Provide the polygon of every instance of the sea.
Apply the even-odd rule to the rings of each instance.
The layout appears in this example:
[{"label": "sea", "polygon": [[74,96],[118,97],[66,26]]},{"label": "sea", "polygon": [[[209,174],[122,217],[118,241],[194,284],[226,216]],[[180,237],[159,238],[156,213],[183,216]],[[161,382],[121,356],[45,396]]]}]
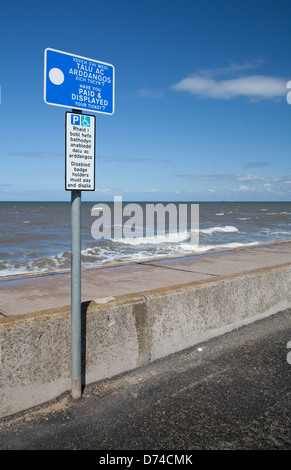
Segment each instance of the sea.
[{"label": "sea", "polygon": [[[191,237],[192,226],[189,221],[188,225],[175,233],[158,233],[151,237],[137,236],[118,238],[114,236],[98,239],[92,235],[92,227],[97,214],[101,215],[105,205],[113,210],[113,202],[82,202],[81,211],[81,259],[82,267],[86,267],[174,256],[180,256],[254,245],[291,239],[291,202],[199,202],[199,218],[198,237]],[[0,202],[0,277],[30,273],[48,272],[71,269],[71,202]],[[174,204],[178,208],[179,204],[186,204],[189,211],[192,203],[164,202],[163,205]],[[146,205],[156,203],[138,202],[138,204],[146,212]],[[123,207],[128,203],[123,202]]]}]

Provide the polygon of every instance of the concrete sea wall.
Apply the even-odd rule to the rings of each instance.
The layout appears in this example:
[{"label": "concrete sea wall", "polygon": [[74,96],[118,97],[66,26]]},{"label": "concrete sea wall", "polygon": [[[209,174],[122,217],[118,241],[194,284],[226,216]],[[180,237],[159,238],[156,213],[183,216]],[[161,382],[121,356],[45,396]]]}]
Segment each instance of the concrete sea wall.
[{"label": "concrete sea wall", "polygon": [[[291,307],[291,264],[284,265],[250,271],[244,273],[227,276],[112,298],[102,299],[82,304],[82,344],[83,384],[89,384],[144,365],[149,362],[190,347],[243,325]],[[4,318],[0,318],[0,380],[1,394],[0,417],[4,417],[40,404],[52,399],[71,388],[71,345],[70,306]]]}]

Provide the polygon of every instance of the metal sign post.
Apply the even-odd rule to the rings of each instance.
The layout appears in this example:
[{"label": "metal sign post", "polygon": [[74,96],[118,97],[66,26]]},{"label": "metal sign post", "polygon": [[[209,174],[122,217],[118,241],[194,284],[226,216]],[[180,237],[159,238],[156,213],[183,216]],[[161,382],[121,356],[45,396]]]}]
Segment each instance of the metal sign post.
[{"label": "metal sign post", "polygon": [[71,370],[72,398],[81,398],[82,390],[81,370],[82,366],[81,361],[82,352],[81,343],[82,334],[81,321],[81,189],[88,191],[94,191],[95,187],[95,116],[85,115],[80,110],[72,110],[72,112],[66,112],[66,133],[65,158],[66,162],[65,181],[65,189],[71,191],[71,345],[71,357],[72,361]]},{"label": "metal sign post", "polygon": [[81,190],[73,190],[71,193],[71,345],[71,358],[72,362],[71,369],[72,398],[80,398],[82,393],[81,372]]},{"label": "metal sign post", "polygon": [[81,361],[81,268],[81,191],[95,191],[95,116],[81,113],[82,111],[112,115],[114,111],[115,97],[115,69],[111,64],[49,48],[44,51],[44,101],[50,105],[71,108],[73,112],[66,112],[66,140],[65,189],[71,192],[71,338],[72,342],[71,351],[72,365],[71,370],[72,398],[80,398],[82,389],[81,370],[82,366]]}]

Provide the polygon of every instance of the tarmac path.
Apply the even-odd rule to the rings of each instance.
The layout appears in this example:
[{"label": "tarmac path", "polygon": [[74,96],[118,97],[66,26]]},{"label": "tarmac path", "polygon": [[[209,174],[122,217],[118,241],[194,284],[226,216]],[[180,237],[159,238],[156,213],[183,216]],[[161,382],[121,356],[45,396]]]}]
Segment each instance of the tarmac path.
[{"label": "tarmac path", "polygon": [[0,449],[51,450],[55,449],[98,450],[99,459],[125,455],[132,459],[126,466],[149,463],[143,461],[144,455],[155,454],[162,455],[180,450],[189,456],[194,450],[291,450],[291,359],[287,355],[291,347],[291,310],[290,309],[238,329],[187,350],[177,353],[125,374],[86,387],[80,400],[73,400],[68,392],[55,400],[27,411],[0,420]]}]

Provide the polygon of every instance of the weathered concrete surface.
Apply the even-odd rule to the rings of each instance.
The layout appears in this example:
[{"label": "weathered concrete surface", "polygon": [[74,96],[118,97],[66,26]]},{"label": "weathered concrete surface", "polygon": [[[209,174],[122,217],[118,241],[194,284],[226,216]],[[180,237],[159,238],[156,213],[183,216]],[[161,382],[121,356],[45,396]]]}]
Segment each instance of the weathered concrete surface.
[{"label": "weathered concrete surface", "polygon": [[[0,387],[1,394],[0,417],[31,407],[51,399],[71,388],[71,337],[70,310],[65,307],[59,309],[49,310],[0,319],[0,342],[1,346]],[[82,383],[88,383],[115,375],[142,365],[148,362],[148,354],[146,358],[143,343],[148,340],[143,318],[144,300],[138,296],[131,295],[103,304],[98,305],[94,302],[88,305],[83,304],[82,325]]]},{"label": "weathered concrete surface", "polygon": [[[89,384],[144,365],[151,361],[184,349],[237,327],[291,307],[291,257],[290,253],[291,243],[282,243],[263,247],[214,253],[210,256],[188,257],[181,259],[153,261],[161,266],[139,265],[122,266],[85,271],[84,276],[92,277],[90,288],[85,295],[88,301],[83,303],[82,326],[83,384]],[[1,349],[0,380],[1,394],[0,417],[6,416],[47,401],[70,389],[71,339],[69,306],[52,308],[55,298],[60,299],[63,286],[57,287],[56,280],[61,278],[56,275],[31,279],[3,281],[1,302],[10,293],[12,307],[23,313],[30,301],[31,309],[42,302],[42,309],[33,313],[12,315],[0,318],[0,343]],[[119,288],[134,290],[138,292],[117,296],[113,284],[119,279]],[[206,259],[205,273],[198,273]],[[32,298],[30,289],[36,289],[37,293]],[[103,278],[103,288],[98,287]],[[134,285],[128,288],[131,279]],[[154,280],[155,289],[151,289]],[[255,260],[258,255],[257,266]]]},{"label": "weathered concrete surface", "polygon": [[95,464],[99,465],[101,457],[112,456],[127,456],[133,458],[131,468],[136,468],[139,463],[135,459],[140,459],[143,465],[143,456],[153,454],[166,455],[177,454],[192,455],[192,465],[198,462],[194,450],[291,450],[291,365],[286,359],[291,350],[287,345],[291,340],[291,310],[274,315],[215,338],[179,353],[174,354],[122,375],[87,386],[81,400],[73,400],[68,392],[48,403],[27,411],[0,420],[0,450],[95,450]]}]

